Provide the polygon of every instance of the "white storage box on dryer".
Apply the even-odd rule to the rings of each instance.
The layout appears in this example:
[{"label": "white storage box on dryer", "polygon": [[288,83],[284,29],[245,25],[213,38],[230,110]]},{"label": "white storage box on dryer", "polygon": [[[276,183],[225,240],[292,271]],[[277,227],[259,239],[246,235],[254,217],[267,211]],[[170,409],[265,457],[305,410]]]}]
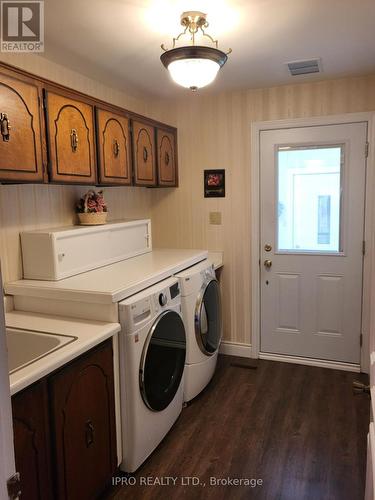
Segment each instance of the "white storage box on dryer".
[{"label": "white storage box on dryer", "polygon": [[46,229],[21,233],[22,254],[23,262],[23,274],[25,279],[52,280],[59,280],[149,252],[152,250],[151,223],[149,219],[121,221],[98,226],[73,226],[62,228]]}]

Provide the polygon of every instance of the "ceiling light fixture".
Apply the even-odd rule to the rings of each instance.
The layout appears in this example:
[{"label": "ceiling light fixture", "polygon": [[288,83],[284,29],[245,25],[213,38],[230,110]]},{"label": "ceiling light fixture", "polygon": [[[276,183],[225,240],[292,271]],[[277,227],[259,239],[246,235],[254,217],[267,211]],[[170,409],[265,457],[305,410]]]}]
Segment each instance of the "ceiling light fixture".
[{"label": "ceiling light fixture", "polygon": [[[181,14],[181,25],[186,29],[173,39],[173,48],[169,50],[165,48],[164,44],[160,46],[164,51],[160,58],[162,63],[168,70],[173,80],[178,84],[194,91],[211,83],[215,78],[220,68],[225,64],[232,49],[226,53],[218,49],[218,41],[204,31],[209,25],[206,18],[206,14],[198,11],[188,11]],[[185,36],[189,37],[191,44],[176,48],[176,43]],[[195,45],[197,35],[200,35],[202,41],[208,39],[214,46],[199,45]]]}]

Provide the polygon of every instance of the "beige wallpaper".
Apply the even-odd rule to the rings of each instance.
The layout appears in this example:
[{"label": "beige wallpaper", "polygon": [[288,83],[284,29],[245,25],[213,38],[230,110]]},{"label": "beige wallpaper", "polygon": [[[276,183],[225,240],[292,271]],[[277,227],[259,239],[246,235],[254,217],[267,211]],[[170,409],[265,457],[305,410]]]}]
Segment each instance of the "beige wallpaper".
[{"label": "beige wallpaper", "polygon": [[[226,340],[247,344],[251,343],[251,253],[250,248],[252,233],[250,222],[250,128],[251,122],[375,110],[375,76],[362,77],[294,85],[213,95],[190,94],[188,98],[176,104],[179,147],[180,187],[177,191],[152,191],[154,243],[159,246],[198,247],[224,251],[224,267],[222,277],[222,284],[224,311],[224,336]],[[203,169],[226,168],[226,199],[203,199]],[[222,226],[210,226],[208,222],[208,211],[222,211]]]}]

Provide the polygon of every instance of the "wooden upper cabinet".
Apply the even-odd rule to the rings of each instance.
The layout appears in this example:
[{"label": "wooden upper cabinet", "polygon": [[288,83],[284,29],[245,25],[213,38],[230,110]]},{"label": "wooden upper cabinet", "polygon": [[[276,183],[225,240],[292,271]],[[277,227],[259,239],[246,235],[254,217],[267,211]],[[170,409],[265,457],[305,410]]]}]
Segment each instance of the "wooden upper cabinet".
[{"label": "wooden upper cabinet", "polygon": [[132,181],[131,158],[131,144],[129,126],[129,121],[126,117],[101,108],[97,108],[96,112],[98,159],[99,184],[109,184],[130,185]]},{"label": "wooden upper cabinet", "polygon": [[11,76],[6,70],[2,70],[0,76],[0,181],[19,182],[42,182],[44,177],[43,170],[43,160],[44,156],[42,134],[42,116],[40,103],[41,91],[39,84],[26,77]]},{"label": "wooden upper cabinet", "polygon": [[158,176],[158,185],[163,186],[177,186],[178,180],[176,146],[176,133],[173,131],[168,131],[158,128],[157,131],[157,154]]},{"label": "wooden upper cabinet", "polygon": [[46,96],[48,142],[49,150],[49,164],[50,180],[55,182],[66,183],[95,184],[97,179],[96,174],[96,161],[93,105],[47,90]]},{"label": "wooden upper cabinet", "polygon": [[155,134],[154,127],[145,123],[138,121],[132,121],[133,132],[132,136],[133,146],[133,157],[134,179],[136,185],[143,186],[156,186],[157,182],[156,161]]}]

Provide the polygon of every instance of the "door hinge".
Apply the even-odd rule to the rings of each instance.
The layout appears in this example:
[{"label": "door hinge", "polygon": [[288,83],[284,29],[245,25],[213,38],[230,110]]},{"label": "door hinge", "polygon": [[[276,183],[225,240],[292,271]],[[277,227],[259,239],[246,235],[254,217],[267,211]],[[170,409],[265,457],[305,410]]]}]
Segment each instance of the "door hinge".
[{"label": "door hinge", "polygon": [[368,158],[369,152],[369,144],[368,140],[365,144],[365,157]]},{"label": "door hinge", "polygon": [[20,474],[21,473],[17,472],[7,480],[7,488],[9,499],[12,500],[16,499],[21,496],[21,485]]},{"label": "door hinge", "polygon": [[366,251],[366,242],[367,241],[363,240],[362,245],[362,254],[365,255]]},{"label": "door hinge", "polygon": [[362,347],[363,343],[363,335],[361,332],[360,337],[360,347]]}]

